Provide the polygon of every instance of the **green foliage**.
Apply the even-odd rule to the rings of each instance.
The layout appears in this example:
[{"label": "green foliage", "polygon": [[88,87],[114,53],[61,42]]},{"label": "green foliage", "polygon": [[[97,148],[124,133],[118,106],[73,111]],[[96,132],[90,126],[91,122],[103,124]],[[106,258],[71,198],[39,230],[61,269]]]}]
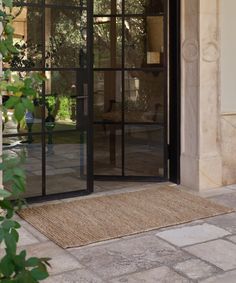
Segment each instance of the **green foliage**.
[{"label": "green foliage", "polygon": [[[19,239],[19,233],[20,225],[13,217],[16,211],[22,207],[25,203],[21,196],[25,189],[25,185],[26,177],[24,172],[20,167],[24,158],[23,156],[3,156],[0,166],[0,170],[3,172],[5,188],[0,191],[0,244],[5,248],[5,254],[0,260],[0,282],[5,283],[13,282],[18,283],[36,283],[47,278],[48,276],[47,266],[49,266],[49,258],[27,258],[26,251],[18,251],[17,246]],[[14,74],[8,70],[2,76],[0,84],[0,89],[1,95],[7,95],[9,98],[3,107],[3,113],[7,113],[8,109],[14,110],[14,119],[20,124],[25,115],[26,111],[34,112],[34,108],[33,99],[36,97],[41,84],[44,79],[43,75],[39,73],[29,74]],[[0,39],[0,51],[3,62],[10,64],[12,59],[18,52],[17,48],[13,44],[13,38],[14,30],[12,24],[13,16],[12,14],[13,4],[12,0],[3,0],[0,12],[0,21],[3,27],[3,32]],[[11,199],[15,200],[13,203]]]}]

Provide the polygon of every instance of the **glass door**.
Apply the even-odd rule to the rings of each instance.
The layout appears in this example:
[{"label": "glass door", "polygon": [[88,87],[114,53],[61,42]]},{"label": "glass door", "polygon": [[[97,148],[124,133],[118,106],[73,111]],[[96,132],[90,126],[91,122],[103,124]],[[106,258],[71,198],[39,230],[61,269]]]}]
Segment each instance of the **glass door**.
[{"label": "glass door", "polygon": [[[93,187],[92,144],[92,128],[91,124],[92,110],[91,104],[92,98],[92,83],[93,79],[92,68],[92,1],[73,0],[67,1],[51,0],[31,1],[21,1],[17,10],[22,9],[20,15],[14,20],[15,30],[14,38],[15,42],[22,51],[20,61],[17,57],[11,64],[11,69],[23,76],[28,72],[43,72],[46,77],[45,83],[40,87],[38,96],[34,101],[35,108],[33,113],[28,111],[22,124],[16,124],[12,118],[12,111],[8,113],[9,118],[4,126],[4,143],[3,150],[13,155],[21,153],[27,158],[24,167],[27,173],[27,184],[26,197],[41,197],[52,196],[56,197],[74,194],[82,194],[91,192]],[[4,99],[8,99],[7,95]]]},{"label": "glass door", "polygon": [[163,180],[168,178],[167,135],[167,61],[168,55],[167,40],[168,0],[116,0],[104,1],[94,0],[94,132],[94,170],[97,178],[128,178],[158,179]]}]

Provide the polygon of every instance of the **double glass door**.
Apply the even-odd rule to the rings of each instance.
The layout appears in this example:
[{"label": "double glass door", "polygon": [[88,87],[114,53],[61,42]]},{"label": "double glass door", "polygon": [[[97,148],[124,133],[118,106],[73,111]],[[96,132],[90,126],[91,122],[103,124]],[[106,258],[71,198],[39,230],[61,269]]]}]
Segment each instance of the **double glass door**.
[{"label": "double glass door", "polygon": [[[47,79],[38,90],[38,96],[34,100],[35,109],[33,113],[27,112],[22,123],[18,124],[14,121],[11,110],[8,111],[8,120],[4,122],[3,143],[3,151],[12,155],[23,154],[27,158],[24,165],[27,175],[27,184],[26,197],[40,197],[93,192],[94,174],[96,178],[134,178],[163,180],[167,178],[167,81],[168,59],[167,36],[168,4],[166,0],[40,0],[22,0],[16,2],[18,6],[14,12],[22,11],[14,20],[15,27],[14,42],[21,51],[19,56],[14,59],[9,67],[16,73],[23,77],[26,73],[43,72]],[[7,94],[3,100],[9,99]]]}]

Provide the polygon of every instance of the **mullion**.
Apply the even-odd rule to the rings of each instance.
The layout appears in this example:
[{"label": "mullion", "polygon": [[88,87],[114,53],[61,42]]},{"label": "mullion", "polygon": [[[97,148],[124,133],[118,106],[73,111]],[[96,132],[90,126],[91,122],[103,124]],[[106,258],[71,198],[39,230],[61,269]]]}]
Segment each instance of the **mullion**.
[{"label": "mullion", "polygon": [[[166,69],[162,66],[159,67],[155,66],[150,66],[146,67],[136,67],[132,68],[128,67],[123,67],[125,68],[120,67],[110,68],[112,67],[97,68],[93,68],[94,71],[123,71],[121,70],[128,71],[140,71],[153,72],[158,71],[160,72],[165,70]],[[11,68],[12,71],[21,72],[35,72],[40,71],[38,72],[49,71],[72,71],[77,72],[77,71],[82,69],[80,68],[62,68],[58,67],[46,68],[25,68],[21,67],[23,68]],[[4,68],[4,71],[9,70],[6,68]]]},{"label": "mullion", "polygon": [[125,121],[125,69],[124,71],[125,65],[125,0],[122,0],[122,56],[121,54],[122,60],[122,67],[121,71],[122,75],[122,103],[121,107],[122,113],[122,139],[121,143],[122,151],[122,177],[126,176],[125,175],[125,123],[124,125]]},{"label": "mullion", "polygon": [[164,11],[165,11],[163,32],[164,36],[164,75],[165,79],[164,94],[164,140],[164,158],[163,162],[164,166],[164,177],[168,179],[168,131],[169,127],[168,122],[168,57],[169,59],[168,52],[168,12],[169,8],[168,5],[169,0],[166,0],[164,4]]},{"label": "mullion", "polygon": [[57,8],[74,9],[84,11],[88,10],[87,9],[87,7],[82,7],[70,5],[54,4],[44,4],[44,0],[41,2],[43,3],[28,3],[24,2],[20,3],[15,3],[14,6],[19,7],[28,7],[49,8]]},{"label": "mullion", "polygon": [[[46,196],[47,195],[47,191],[46,182],[47,182],[46,177],[46,167],[47,169],[46,162],[46,126],[45,122],[46,110],[46,98],[45,100],[46,90],[45,81],[43,82],[42,95],[42,106],[43,104],[42,111],[42,121],[41,119],[42,127],[42,154],[42,196]],[[45,26],[46,21],[46,17],[45,0],[42,0],[42,4],[43,8],[42,13],[42,63],[45,68],[46,60],[46,47],[45,36],[46,38],[45,31],[46,27]],[[43,72],[45,76],[45,70],[46,69],[42,68],[42,72]]]}]

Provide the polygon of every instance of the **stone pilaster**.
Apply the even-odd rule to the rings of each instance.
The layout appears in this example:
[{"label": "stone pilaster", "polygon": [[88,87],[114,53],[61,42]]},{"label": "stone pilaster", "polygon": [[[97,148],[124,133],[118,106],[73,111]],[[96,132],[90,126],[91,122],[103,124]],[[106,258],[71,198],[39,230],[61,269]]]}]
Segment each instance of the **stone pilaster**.
[{"label": "stone pilaster", "polygon": [[182,68],[182,141],[181,164],[181,184],[196,190],[203,190],[222,186],[222,162],[220,148],[219,131],[220,127],[219,118],[220,111],[219,100],[219,13],[219,4],[217,0],[182,0]]}]

